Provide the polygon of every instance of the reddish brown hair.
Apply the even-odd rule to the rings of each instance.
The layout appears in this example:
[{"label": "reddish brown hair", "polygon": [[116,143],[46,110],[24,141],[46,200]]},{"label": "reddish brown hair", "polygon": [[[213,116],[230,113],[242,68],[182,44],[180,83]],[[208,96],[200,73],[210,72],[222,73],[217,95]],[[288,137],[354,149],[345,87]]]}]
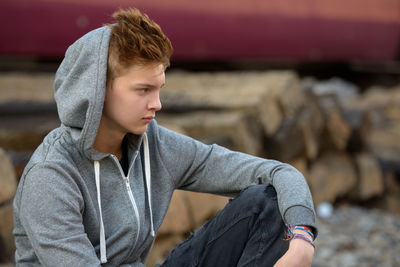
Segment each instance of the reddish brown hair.
[{"label": "reddish brown hair", "polygon": [[170,59],[173,49],[170,41],[162,31],[159,25],[150,19],[147,15],[143,14],[137,9],[130,8],[125,10],[121,9],[113,14],[116,23],[108,25],[111,29],[108,60],[108,80],[119,76],[124,69],[134,64],[161,63],[167,68],[170,63]]}]

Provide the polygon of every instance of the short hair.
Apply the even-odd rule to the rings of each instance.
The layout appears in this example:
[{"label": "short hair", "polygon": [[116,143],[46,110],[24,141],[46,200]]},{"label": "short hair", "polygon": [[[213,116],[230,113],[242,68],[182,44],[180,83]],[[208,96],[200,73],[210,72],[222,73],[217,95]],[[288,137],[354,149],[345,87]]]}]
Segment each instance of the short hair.
[{"label": "short hair", "polygon": [[173,49],[170,41],[162,31],[159,25],[150,19],[146,14],[142,14],[138,9],[132,8],[127,9],[120,9],[111,16],[116,20],[116,24],[107,24],[111,29],[111,33],[109,46],[107,80],[111,80],[121,75],[123,69],[135,64],[143,65],[149,63],[162,63],[166,69],[170,64],[170,59]]}]

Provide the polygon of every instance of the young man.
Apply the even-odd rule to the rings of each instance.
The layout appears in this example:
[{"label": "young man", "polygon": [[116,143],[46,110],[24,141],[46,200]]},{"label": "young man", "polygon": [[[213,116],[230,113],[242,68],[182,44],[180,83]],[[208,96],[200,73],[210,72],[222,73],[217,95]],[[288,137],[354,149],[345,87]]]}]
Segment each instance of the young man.
[{"label": "young man", "polygon": [[[111,266],[142,266],[166,213],[173,191],[179,189],[228,195],[238,195],[213,219],[172,252],[163,266],[271,266],[276,262],[276,266],[310,266],[314,251],[312,239],[316,232],[311,195],[303,176],[289,165],[228,150],[216,145],[209,146],[159,126],[154,119],[161,107],[159,92],[165,81],[165,72],[173,47],[158,25],[136,9],[118,11],[114,16],[117,22],[90,32],[70,46],[55,77],[55,97],[62,126],[49,133],[33,155],[22,176],[14,202],[16,265],[73,266],[98,266],[102,263]],[[292,226],[295,234],[291,240],[285,240],[285,234]]]}]

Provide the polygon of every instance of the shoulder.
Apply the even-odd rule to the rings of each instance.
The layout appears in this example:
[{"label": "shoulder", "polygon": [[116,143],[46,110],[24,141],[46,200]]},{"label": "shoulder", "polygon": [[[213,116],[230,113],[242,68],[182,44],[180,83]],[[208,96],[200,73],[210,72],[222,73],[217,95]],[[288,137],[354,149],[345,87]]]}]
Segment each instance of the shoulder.
[{"label": "shoulder", "polygon": [[75,210],[83,210],[84,206],[84,202],[79,187],[72,177],[71,173],[67,171],[59,165],[54,162],[45,162],[41,163],[38,163],[31,167],[20,180],[14,202],[14,209],[22,216],[30,216],[34,213],[38,213],[47,214],[47,212],[55,211],[69,207]]},{"label": "shoulder", "polygon": [[72,154],[71,148],[65,148],[68,147],[63,139],[62,134],[53,131],[46,136],[42,144],[36,150],[25,168],[19,183],[17,193],[15,199],[15,203],[19,206],[22,201],[28,205],[45,201],[50,202],[57,199],[73,197],[77,200],[81,199],[79,187],[74,177],[79,176],[79,172],[75,162],[77,161]]}]

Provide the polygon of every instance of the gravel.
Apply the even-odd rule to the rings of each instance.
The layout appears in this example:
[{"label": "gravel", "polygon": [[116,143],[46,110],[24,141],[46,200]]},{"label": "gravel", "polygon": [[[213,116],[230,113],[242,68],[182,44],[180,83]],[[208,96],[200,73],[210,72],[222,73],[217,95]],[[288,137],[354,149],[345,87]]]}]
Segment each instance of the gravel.
[{"label": "gravel", "polygon": [[358,207],[350,206],[345,206],[333,210],[332,214],[325,218],[318,218],[317,222],[319,229],[319,234],[315,242],[316,246],[315,254],[312,267],[319,267],[342,266],[340,267],[364,266],[395,267],[400,266],[400,215],[396,214],[391,214],[378,210],[369,210]]}]

